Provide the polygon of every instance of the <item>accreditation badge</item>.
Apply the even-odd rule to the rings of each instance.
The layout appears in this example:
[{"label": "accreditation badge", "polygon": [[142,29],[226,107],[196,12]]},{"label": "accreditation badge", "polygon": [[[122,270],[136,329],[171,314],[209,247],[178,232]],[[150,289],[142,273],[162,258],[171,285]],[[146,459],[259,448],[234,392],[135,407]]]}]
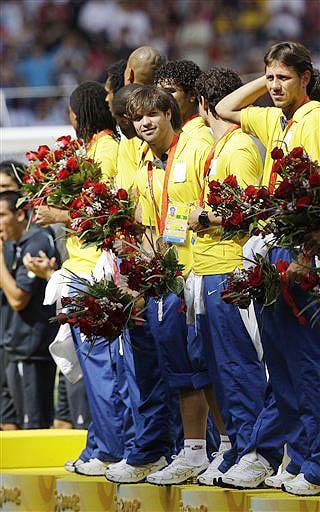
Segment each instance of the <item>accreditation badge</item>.
[{"label": "accreditation badge", "polygon": [[183,205],[178,205],[171,203],[168,206],[165,228],[164,227],[163,239],[168,242],[183,245],[185,244],[187,236],[187,224],[188,218],[190,211],[190,207]]}]

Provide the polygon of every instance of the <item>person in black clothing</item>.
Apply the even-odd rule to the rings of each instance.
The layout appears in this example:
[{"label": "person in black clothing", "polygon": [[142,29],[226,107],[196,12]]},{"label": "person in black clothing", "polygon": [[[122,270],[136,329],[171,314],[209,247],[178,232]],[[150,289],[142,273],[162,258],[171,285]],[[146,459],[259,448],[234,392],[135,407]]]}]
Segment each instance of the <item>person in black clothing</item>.
[{"label": "person in black clothing", "polygon": [[8,360],[8,364],[6,369],[8,385],[18,417],[18,423],[23,428],[47,428],[51,426],[53,419],[53,393],[56,368],[47,348],[56,335],[57,325],[49,323],[49,318],[55,315],[54,307],[43,305],[46,281],[37,277],[25,267],[22,260],[26,252],[36,257],[41,249],[50,257],[56,257],[56,251],[52,235],[46,230],[32,223],[28,230],[28,221],[24,209],[17,206],[17,202],[21,197],[19,193],[14,191],[0,192],[0,279],[1,335]]}]

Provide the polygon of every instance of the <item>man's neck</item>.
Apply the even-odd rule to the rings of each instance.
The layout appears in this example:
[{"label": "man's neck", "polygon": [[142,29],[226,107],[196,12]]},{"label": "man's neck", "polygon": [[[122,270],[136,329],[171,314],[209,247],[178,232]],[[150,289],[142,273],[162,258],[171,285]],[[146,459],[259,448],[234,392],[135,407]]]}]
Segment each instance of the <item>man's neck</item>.
[{"label": "man's neck", "polygon": [[215,139],[217,140],[221,138],[224,134],[232,125],[232,123],[227,122],[223,120],[220,118],[216,118],[210,113],[208,117],[209,125],[212,130]]},{"label": "man's neck", "polygon": [[191,105],[191,108],[183,115],[183,119],[182,120],[184,125],[192,116],[198,115],[198,109]]},{"label": "man's neck", "polygon": [[283,108],[282,110],[283,114],[287,120],[290,120],[298,109],[304,104],[308,101],[308,97],[305,95],[293,105],[288,106],[287,108]]},{"label": "man's neck", "polygon": [[152,143],[148,143],[152,151],[156,157],[161,158],[162,155],[168,151],[171,145],[173,137],[175,133],[173,129],[171,129],[162,137],[161,141],[159,140]]}]

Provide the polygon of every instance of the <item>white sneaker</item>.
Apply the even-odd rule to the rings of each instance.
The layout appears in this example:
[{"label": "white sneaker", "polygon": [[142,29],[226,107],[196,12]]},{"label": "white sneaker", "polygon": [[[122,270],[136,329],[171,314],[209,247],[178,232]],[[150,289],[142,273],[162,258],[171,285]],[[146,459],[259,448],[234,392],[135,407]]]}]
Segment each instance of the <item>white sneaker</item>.
[{"label": "white sneaker", "polygon": [[304,474],[300,473],[293,479],[287,482],[283,483],[282,490],[295,495],[304,496],[316,496],[320,495],[320,485],[313,484],[305,479]]},{"label": "white sneaker", "polygon": [[107,466],[111,463],[109,462],[103,462],[96,458],[92,458],[94,459],[89,459],[89,461],[79,464],[75,467],[75,471],[77,474],[89,476],[104,476]]},{"label": "white sneaker", "polygon": [[197,481],[200,485],[212,486],[216,484],[216,480],[224,474],[217,469],[223,460],[223,455],[226,450],[218,450],[220,451],[213,454],[213,459],[208,467],[205,472],[204,472],[198,476]]},{"label": "white sneaker", "polygon": [[234,465],[218,479],[219,484],[242,489],[258,487],[267,477],[272,475],[275,472],[266,459],[265,459],[259,455],[247,454],[242,457],[237,464]]},{"label": "white sneaker", "polygon": [[113,468],[118,468],[126,464],[126,460],[128,459],[123,459],[117,462],[113,462],[108,464],[106,469],[108,469],[112,467]]},{"label": "white sneaker", "polygon": [[173,462],[166,467],[162,470],[153,473],[148,475],[147,480],[148,483],[158,485],[170,485],[184,483],[188,483],[191,481],[190,483],[196,483],[196,477],[208,468],[209,462],[207,458],[201,466],[195,466],[191,465],[185,457],[185,453],[184,450],[181,450],[178,455],[172,457]]},{"label": "white sneaker", "polygon": [[76,459],[68,461],[64,464],[64,469],[70,472],[74,473],[77,465],[79,465],[84,463],[84,461],[79,458],[80,459]]},{"label": "white sneaker", "polygon": [[134,466],[131,465],[126,462],[122,464],[118,464],[108,468],[105,472],[105,476],[107,480],[117,483],[135,483],[144,481],[147,475],[163,468],[167,465],[166,457],[161,457],[158,461],[144,465]]},{"label": "white sneaker", "polygon": [[269,487],[282,489],[281,488],[282,484],[291,480],[295,478],[297,476],[295,475],[290,473],[285,470],[284,471],[277,475],[267,477],[265,480],[265,484]]}]

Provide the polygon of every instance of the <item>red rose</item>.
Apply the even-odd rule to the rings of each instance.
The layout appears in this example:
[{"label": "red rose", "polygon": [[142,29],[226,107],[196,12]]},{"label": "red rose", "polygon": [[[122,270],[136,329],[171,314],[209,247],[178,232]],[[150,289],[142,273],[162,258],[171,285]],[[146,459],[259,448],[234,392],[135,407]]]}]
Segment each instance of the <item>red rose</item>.
[{"label": "red rose", "polygon": [[215,180],[213,180],[209,182],[208,186],[210,190],[217,189],[215,188],[220,188],[221,186],[220,182]]},{"label": "red rose", "polygon": [[117,193],[117,198],[120,200],[124,200],[124,201],[128,199],[128,194],[126,190],[121,188],[120,188]]},{"label": "red rose", "polygon": [[222,198],[216,194],[212,193],[211,192],[208,196],[207,201],[210,206],[214,206],[218,205],[222,202]]},{"label": "red rose", "polygon": [[102,247],[104,247],[102,248],[107,250],[113,247],[112,246],[112,245],[115,239],[115,237],[114,236],[110,236],[108,237],[104,240]]},{"label": "red rose", "polygon": [[230,175],[226,177],[223,183],[228,185],[234,188],[238,186],[238,184],[236,176],[232,175]]},{"label": "red rose", "polygon": [[85,204],[81,197],[76,197],[72,202],[70,206],[71,209],[73,209],[77,210],[82,208],[86,205]]},{"label": "red rose", "polygon": [[34,161],[38,159],[38,156],[36,152],[34,152],[30,151],[32,152],[27,152],[26,155],[26,159],[27,157],[28,161]]},{"label": "red rose", "polygon": [[48,163],[47,161],[43,161],[39,164],[38,168],[44,171],[47,171],[48,169]]},{"label": "red rose", "polygon": [[93,227],[93,221],[89,219],[85,219],[87,220],[83,220],[80,225],[81,230],[85,230],[90,229]]},{"label": "red rose", "polygon": [[248,284],[251,286],[255,287],[259,287],[263,284],[264,280],[264,278],[262,270],[260,266],[258,265],[254,267],[254,268],[250,273],[248,276]]},{"label": "red rose", "polygon": [[246,196],[248,197],[252,197],[257,194],[258,190],[257,188],[252,185],[249,185],[244,191]]},{"label": "red rose", "polygon": [[309,197],[308,196],[304,196],[299,198],[296,200],[296,207],[299,208],[303,208],[310,205],[311,201]]},{"label": "red rose", "polygon": [[104,225],[107,221],[107,216],[105,215],[101,215],[103,216],[99,216],[96,220],[96,222],[100,225]]},{"label": "red rose", "polygon": [[56,162],[60,160],[64,155],[64,154],[63,150],[59,149],[60,150],[55,150],[54,153],[54,158]]},{"label": "red rose", "polygon": [[125,259],[121,261],[119,269],[120,273],[125,275],[128,274],[131,270],[133,266],[131,262],[129,260],[125,260]]},{"label": "red rose", "polygon": [[83,184],[82,188],[85,189],[87,189],[95,185],[95,182],[91,179],[87,179]]},{"label": "red rose", "polygon": [[24,183],[33,185],[35,184],[35,180],[33,176],[34,175],[29,174],[25,174],[24,176],[23,174],[22,180]]},{"label": "red rose", "polygon": [[242,212],[238,211],[234,211],[232,214],[232,216],[228,219],[230,224],[234,226],[240,226],[244,219],[244,215]]},{"label": "red rose", "polygon": [[300,286],[303,290],[308,291],[312,290],[315,287],[320,284],[320,281],[318,275],[314,272],[310,272],[307,276],[302,276],[300,282]]},{"label": "red rose", "polygon": [[311,187],[316,187],[320,186],[320,173],[314,172],[312,172],[309,177],[309,183]]},{"label": "red rose", "polygon": [[76,158],[72,156],[67,159],[66,166],[68,170],[73,172],[78,170],[79,168],[78,162]]},{"label": "red rose", "polygon": [[55,179],[58,180],[64,180],[70,177],[70,172],[66,169],[61,169],[57,174]]},{"label": "red rose", "polygon": [[121,208],[117,205],[113,205],[109,210],[110,215],[114,215],[118,213],[119,212]]},{"label": "red rose", "polygon": [[41,160],[43,160],[47,155],[50,151],[50,148],[46,145],[40,145],[38,148],[38,158]]},{"label": "red rose", "polygon": [[274,193],[275,197],[280,198],[285,198],[292,193],[293,189],[293,186],[287,178],[285,178],[280,184],[277,188]]},{"label": "red rose", "polygon": [[61,144],[64,148],[69,145],[69,144],[71,140],[71,136],[69,135],[67,136],[62,136],[57,139],[57,142],[60,142]]},{"label": "red rose", "polygon": [[275,265],[278,271],[282,274],[286,272],[289,266],[289,262],[285,261],[284,261],[281,259],[280,259],[276,261]]},{"label": "red rose", "polygon": [[260,187],[257,193],[257,199],[265,199],[270,197],[270,193],[268,189],[265,187]]},{"label": "red rose", "polygon": [[271,152],[271,156],[273,160],[278,160],[283,158],[284,157],[284,153],[282,149],[277,147],[275,147]]},{"label": "red rose", "polygon": [[103,182],[98,182],[93,186],[92,193],[98,195],[102,195],[106,194],[108,189],[107,188],[106,184],[102,183]]},{"label": "red rose", "polygon": [[39,169],[37,169],[33,174],[33,178],[37,181],[41,181],[43,178],[43,176]]},{"label": "red rose", "polygon": [[304,154],[304,149],[301,147],[294,147],[290,152],[289,156],[292,158],[302,158]]}]

